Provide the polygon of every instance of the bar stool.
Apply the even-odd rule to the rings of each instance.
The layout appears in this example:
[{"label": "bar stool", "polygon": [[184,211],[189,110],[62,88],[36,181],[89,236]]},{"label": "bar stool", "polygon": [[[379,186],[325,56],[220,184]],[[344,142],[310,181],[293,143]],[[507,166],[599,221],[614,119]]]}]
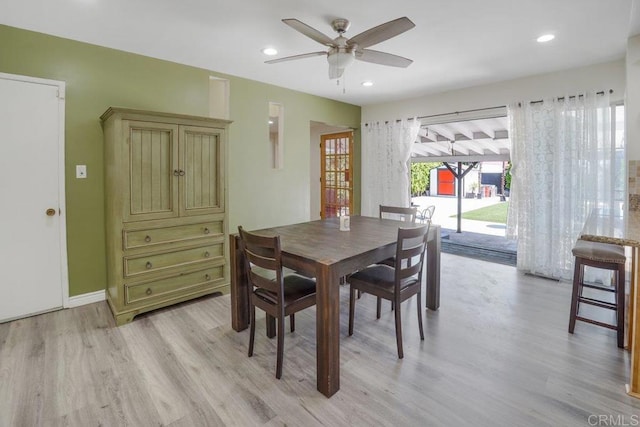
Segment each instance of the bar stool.
[{"label": "bar stool", "polygon": [[[570,318],[568,331],[573,334],[576,320],[590,323],[617,331],[617,344],[619,348],[624,348],[624,322],[625,300],[625,265],[626,259],[624,247],[612,244],[578,240],[572,250],[575,260]],[[578,314],[580,302],[587,304],[616,311],[616,324],[614,325],[583,317]],[[584,274],[585,266],[614,271],[614,286],[604,286],[584,283]],[[615,296],[615,303],[583,296],[584,287],[602,291],[613,292]]]}]

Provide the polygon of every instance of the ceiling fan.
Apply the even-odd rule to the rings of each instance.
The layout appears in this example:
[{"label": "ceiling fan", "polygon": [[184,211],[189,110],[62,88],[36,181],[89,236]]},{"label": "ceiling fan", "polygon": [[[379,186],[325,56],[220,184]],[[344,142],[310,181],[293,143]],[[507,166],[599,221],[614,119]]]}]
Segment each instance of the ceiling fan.
[{"label": "ceiling fan", "polygon": [[296,19],[282,19],[283,22],[304,35],[328,47],[329,51],[321,51],[291,56],[265,61],[266,64],[271,64],[317,56],[325,55],[329,64],[329,79],[336,79],[341,77],[345,69],[356,60],[384,65],[404,68],[409,66],[413,61],[403,57],[367,48],[403,33],[413,28],[415,24],[405,16],[374,27],[348,39],[344,35],[351,23],[346,19],[334,19],[331,24],[332,28],[339,34],[334,40],[321,32]]}]

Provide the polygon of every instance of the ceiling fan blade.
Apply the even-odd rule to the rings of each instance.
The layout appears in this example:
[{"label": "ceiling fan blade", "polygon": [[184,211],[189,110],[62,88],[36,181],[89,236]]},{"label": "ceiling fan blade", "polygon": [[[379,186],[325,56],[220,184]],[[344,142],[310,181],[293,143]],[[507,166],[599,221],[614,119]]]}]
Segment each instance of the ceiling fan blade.
[{"label": "ceiling fan blade", "polygon": [[356,51],[355,58],[356,59],[361,61],[373,63],[390,66],[406,68],[414,61],[400,56],[378,51],[368,49],[364,49],[361,51]]},{"label": "ceiling fan blade", "polygon": [[374,45],[403,33],[416,26],[408,17],[402,17],[377,26],[363,32],[351,38],[346,43],[351,46],[356,45],[360,48],[366,48]]},{"label": "ceiling fan blade", "polygon": [[319,52],[315,52],[285,57],[271,60],[265,61],[266,64],[271,64],[306,58],[318,56],[326,56],[328,52],[324,51],[317,51]]},{"label": "ceiling fan blade", "polygon": [[288,25],[297,31],[319,43],[320,43],[329,47],[333,47],[334,45],[333,39],[332,39],[321,32],[300,21],[296,19],[291,18],[289,19],[282,19],[282,22]]},{"label": "ceiling fan blade", "polygon": [[344,70],[344,68],[332,67],[331,65],[329,68],[329,78],[332,79],[336,79],[340,78],[343,74]]}]

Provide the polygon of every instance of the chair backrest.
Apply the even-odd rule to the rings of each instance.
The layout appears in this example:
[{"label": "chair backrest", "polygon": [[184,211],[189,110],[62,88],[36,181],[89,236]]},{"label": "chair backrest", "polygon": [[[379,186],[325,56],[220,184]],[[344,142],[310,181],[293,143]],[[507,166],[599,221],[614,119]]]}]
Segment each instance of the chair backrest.
[{"label": "chair backrest", "polygon": [[418,283],[421,283],[424,260],[424,255],[430,227],[429,222],[424,225],[413,228],[398,228],[398,234],[396,252],[395,282],[396,290],[399,290],[402,281],[413,276],[417,276]]},{"label": "chair backrest", "polygon": [[400,219],[398,220],[409,222],[414,224],[417,216],[417,207],[401,207],[391,206],[379,205],[379,216],[382,220],[383,218],[394,219]]},{"label": "chair backrest", "polygon": [[431,220],[435,211],[436,206],[434,205],[429,205],[425,210],[425,217],[430,220]]},{"label": "chair backrest", "polygon": [[244,254],[246,274],[250,284],[254,287],[265,289],[277,295],[279,300],[283,298],[284,290],[284,284],[282,270],[280,236],[264,236],[248,232],[240,226],[238,228],[240,236],[240,247]]}]

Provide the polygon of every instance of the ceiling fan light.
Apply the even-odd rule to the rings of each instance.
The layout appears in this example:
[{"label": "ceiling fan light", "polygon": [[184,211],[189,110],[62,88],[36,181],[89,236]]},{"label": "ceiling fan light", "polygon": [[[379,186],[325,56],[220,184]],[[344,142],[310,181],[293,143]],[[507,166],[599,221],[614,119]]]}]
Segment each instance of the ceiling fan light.
[{"label": "ceiling fan light", "polygon": [[342,49],[332,50],[327,57],[327,60],[330,66],[343,69],[348,67],[350,65],[355,61],[355,52],[340,48]]},{"label": "ceiling fan light", "polygon": [[373,81],[367,80],[368,81],[364,81],[360,84],[365,87],[370,87],[374,85]]},{"label": "ceiling fan light", "polygon": [[262,52],[264,55],[271,56],[277,55],[278,52],[277,49],[276,49],[272,47],[267,47],[262,49]]}]

